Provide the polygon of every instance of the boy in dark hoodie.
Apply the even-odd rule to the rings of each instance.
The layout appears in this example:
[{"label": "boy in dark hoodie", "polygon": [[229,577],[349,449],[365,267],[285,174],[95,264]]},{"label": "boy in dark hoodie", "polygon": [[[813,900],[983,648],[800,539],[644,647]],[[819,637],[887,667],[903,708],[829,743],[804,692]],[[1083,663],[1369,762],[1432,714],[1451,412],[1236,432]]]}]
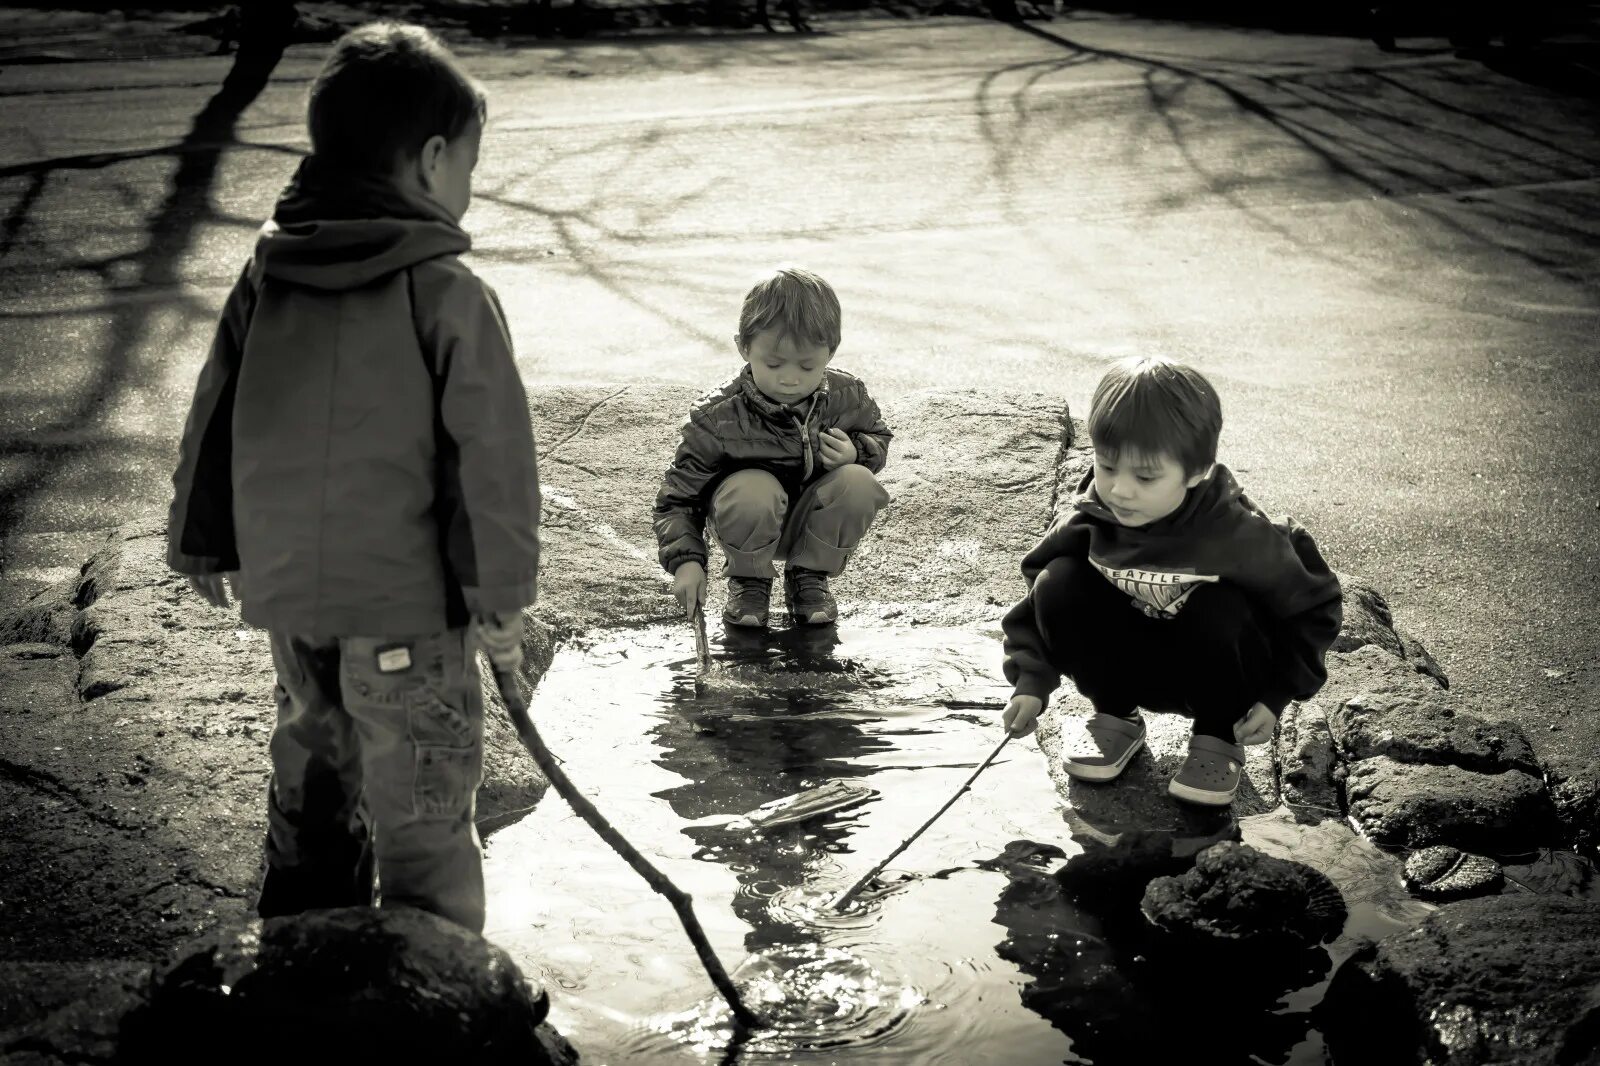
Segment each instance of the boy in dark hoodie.
[{"label": "boy in dark hoodie", "polygon": [[377,22],[342,37],[310,90],[308,114],[312,152],[293,176],[227,301],[184,428],[169,521],[169,561],[210,603],[224,608],[230,574],[244,621],[268,629],[277,680],[264,878],[257,906],[263,918],[319,907],[371,904],[374,860],[385,904],[415,905],[481,932],[485,899],[474,799],[481,778],[483,713],[474,654],[481,645],[502,670],[520,662],[521,610],[535,601],[540,503],[533,437],[524,394],[498,298],[458,258],[471,244],[458,222],[467,208],[486,108],[483,94],[438,41],[421,27]]},{"label": "boy in dark hoodie", "polygon": [[1146,728],[1137,708],[1180,710],[1195,719],[1187,757],[1168,787],[1171,796],[1200,805],[1228,806],[1240,781],[1245,744],[1265,743],[1286,703],[1314,696],[1326,679],[1324,659],[1342,624],[1341,589],[1309,534],[1291,519],[1272,521],[1245,496],[1227,468],[1214,461],[1223,418],[1217,392],[1197,370],[1165,359],[1148,357],[1119,362],[1103,377],[1093,396],[1087,425],[1096,463],[1080,484],[1073,512],[1058,520],[1021,564],[1030,591],[1003,619],[1006,676],[1015,688],[1002,720],[1015,736],[1031,732],[1047,698],[1066,673],[1095,711],[1067,732],[1065,770],[1076,779],[1101,783],[1116,778],[1144,743]]},{"label": "boy in dark hoodie", "polygon": [[785,591],[789,614],[796,623],[824,625],[837,620],[837,605],[827,580],[842,571],[849,556],[889,498],[874,476],[884,468],[891,433],[862,381],[829,365],[841,340],[841,310],[835,291],[817,274],[797,268],[780,268],[751,288],[744,299],[735,345],[746,365],[738,375],[694,404],[653,509],[661,565],[674,577],[674,593],[690,617],[705,604],[707,548],[704,533],[708,517],[715,526],[729,578],[724,620],[729,625],[764,628],[768,620],[774,560],[785,560]]}]

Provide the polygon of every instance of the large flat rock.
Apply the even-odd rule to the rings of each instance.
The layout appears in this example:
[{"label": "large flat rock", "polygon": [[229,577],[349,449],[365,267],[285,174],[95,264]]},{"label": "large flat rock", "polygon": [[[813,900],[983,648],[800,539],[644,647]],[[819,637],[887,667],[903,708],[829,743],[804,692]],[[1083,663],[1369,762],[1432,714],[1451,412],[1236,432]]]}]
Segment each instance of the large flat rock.
[{"label": "large flat rock", "polygon": [[1329,722],[1343,759],[1353,761],[1382,756],[1409,763],[1450,765],[1491,774],[1515,769],[1534,776],[1542,772],[1522,729],[1512,722],[1493,722],[1458,707],[1458,702],[1434,695],[1421,699],[1390,694],[1362,693],[1338,705]]},{"label": "large flat rock", "polygon": [[1324,1028],[1338,1065],[1374,1063],[1441,1066],[1570,1066],[1600,1062],[1600,902],[1518,892],[1449,904],[1408,932],[1388,937],[1352,956],[1335,976],[1321,1010]]},{"label": "large flat rock", "polygon": [[1349,765],[1345,786],[1350,817],[1363,833],[1377,843],[1412,848],[1448,843],[1464,850],[1499,854],[1516,853],[1555,843],[1557,825],[1550,798],[1541,779],[1519,770],[1487,773],[1450,766],[1401,763],[1380,755]]},{"label": "large flat rock", "polygon": [[[895,433],[881,481],[893,497],[834,586],[846,617],[864,612],[947,624],[997,617],[1022,590],[1019,561],[1047,526],[1056,485],[1055,466],[1070,428],[1065,401],[1047,394],[935,388],[880,401],[885,419]],[[572,629],[633,624],[672,616],[667,576],[659,567],[650,517],[656,494],[697,389],[637,385],[623,388],[597,386],[530,390],[546,502],[540,616]],[[709,566],[712,604],[719,609],[725,590],[719,578],[720,554],[713,545]]]}]

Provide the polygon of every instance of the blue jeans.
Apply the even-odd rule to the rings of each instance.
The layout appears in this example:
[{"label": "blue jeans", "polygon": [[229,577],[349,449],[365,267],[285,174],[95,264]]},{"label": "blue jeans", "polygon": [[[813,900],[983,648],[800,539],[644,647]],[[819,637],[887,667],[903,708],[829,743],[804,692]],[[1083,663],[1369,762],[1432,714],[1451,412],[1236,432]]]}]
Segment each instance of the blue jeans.
[{"label": "blue jeans", "polygon": [[474,824],[476,792],[483,775],[483,704],[468,629],[454,629],[420,638],[348,637],[318,640],[273,631],[270,636],[277,679],[278,720],[270,744],[272,762],[265,875],[257,911],[266,917],[326,906],[360,905],[371,901],[371,866],[375,862],[383,905],[414,905],[480,933],[485,919],[481,842]]}]

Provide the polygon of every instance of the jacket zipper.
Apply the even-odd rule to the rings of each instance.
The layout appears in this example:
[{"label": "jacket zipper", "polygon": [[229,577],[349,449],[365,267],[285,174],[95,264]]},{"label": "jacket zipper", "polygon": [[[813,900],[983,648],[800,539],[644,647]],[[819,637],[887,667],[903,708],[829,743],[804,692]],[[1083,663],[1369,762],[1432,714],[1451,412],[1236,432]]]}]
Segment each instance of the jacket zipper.
[{"label": "jacket zipper", "polygon": [[807,413],[803,422],[792,410],[790,414],[802,439],[803,447],[804,464],[803,481],[809,481],[814,468],[813,457],[808,429],[810,420],[815,411],[817,396],[813,393]]}]

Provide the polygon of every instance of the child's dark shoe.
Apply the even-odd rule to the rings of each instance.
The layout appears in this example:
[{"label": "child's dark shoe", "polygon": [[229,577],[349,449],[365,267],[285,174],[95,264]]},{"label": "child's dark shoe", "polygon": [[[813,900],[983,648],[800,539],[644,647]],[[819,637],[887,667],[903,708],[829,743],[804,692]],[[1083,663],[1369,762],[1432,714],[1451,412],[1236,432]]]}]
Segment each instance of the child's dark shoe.
[{"label": "child's dark shoe", "polygon": [[773,578],[761,578],[733,576],[728,579],[728,598],[723,614],[724,622],[729,625],[757,628],[767,627]]},{"label": "child's dark shoe", "polygon": [[1093,782],[1108,782],[1118,777],[1145,742],[1146,729],[1142,717],[1127,718],[1096,712],[1078,729],[1070,731],[1064,759],[1064,770],[1073,778]]},{"label": "child's dark shoe", "polygon": [[1212,736],[1196,735],[1190,739],[1188,756],[1169,784],[1169,794],[1182,801],[1209,806],[1229,806],[1241,779],[1245,755],[1242,747]]},{"label": "child's dark shoe", "polygon": [[785,592],[790,616],[795,623],[801,624],[824,625],[837,620],[837,603],[828,586],[828,577],[825,573],[798,567],[785,570]]}]

